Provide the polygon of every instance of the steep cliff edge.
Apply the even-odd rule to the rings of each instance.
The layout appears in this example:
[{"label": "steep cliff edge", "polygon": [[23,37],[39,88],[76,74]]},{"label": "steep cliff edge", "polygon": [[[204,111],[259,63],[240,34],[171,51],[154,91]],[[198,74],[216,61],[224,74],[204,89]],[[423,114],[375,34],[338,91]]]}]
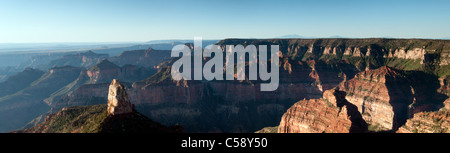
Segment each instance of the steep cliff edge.
[{"label": "steep cliff edge", "polygon": [[358,111],[356,106],[348,102],[345,98],[346,93],[335,89],[324,91],[324,96],[320,99],[302,100],[294,104],[283,116],[279,126],[278,127],[278,133],[359,133],[367,131],[367,125],[361,115]]},{"label": "steep cliff edge", "polygon": [[[217,44],[222,46],[229,45],[247,44],[260,45],[279,45],[281,53],[294,60],[306,60],[310,59],[323,60],[346,60],[357,67],[361,72],[367,68],[374,69],[384,66],[390,66],[398,69],[407,70],[420,70],[433,72],[440,76],[449,75],[450,71],[448,71],[450,60],[450,40],[416,39],[388,39],[382,38],[360,39],[349,39],[331,38],[329,39],[227,39],[219,41]],[[428,66],[423,67],[424,64]]]},{"label": "steep cliff edge", "polygon": [[357,74],[353,79],[343,82],[339,86],[339,88],[347,92],[347,100],[358,107],[358,109],[362,114],[367,123],[371,125],[379,128],[379,130],[396,130],[405,123],[408,118],[412,117],[413,114],[424,111],[433,111],[439,109],[447,96],[437,92],[439,87],[439,85],[435,76],[418,71],[405,71],[399,70],[386,66],[377,69],[364,71]]},{"label": "steep cliff edge", "polygon": [[[436,76],[418,71],[404,71],[385,66],[377,69],[367,70],[356,74],[354,78],[343,82],[337,88],[346,92],[345,100],[354,106],[356,112],[361,113],[363,120],[367,122],[369,131],[374,132],[420,132],[431,133],[448,132],[448,111],[450,107],[450,99],[444,100],[449,97],[445,93],[446,85],[445,78],[438,79]],[[332,120],[340,121],[340,118],[333,118],[329,121],[322,118],[331,118],[327,113],[336,114],[324,105],[325,100],[333,99],[330,95],[329,91],[325,91],[322,99],[303,100],[295,104],[284,114],[279,126],[279,132],[311,132],[315,133],[320,132],[335,132],[335,129],[327,131]],[[345,128],[339,132],[348,132],[348,121],[347,124],[342,124],[336,127]],[[263,129],[262,131],[268,131]]]},{"label": "steep cliff edge", "polygon": [[388,130],[394,129],[398,127],[397,122],[406,120],[408,111],[408,105],[412,103],[413,99],[410,83],[408,79],[404,73],[398,70],[386,66],[375,70],[370,70],[359,73],[352,79],[342,83],[339,86],[340,89],[347,92],[347,100],[358,107],[358,109],[363,115],[368,124],[374,125],[378,125]]},{"label": "steep cliff edge", "polygon": [[[190,132],[250,132],[265,126],[269,126],[278,124],[282,115],[297,99],[312,98],[318,98],[322,96],[322,87],[329,88],[335,86],[344,79],[336,76],[341,71],[339,68],[328,74],[325,70],[327,63],[315,65],[309,65],[308,63],[299,61],[290,61],[287,59],[280,65],[280,82],[279,87],[276,91],[270,92],[264,92],[260,91],[260,81],[253,81],[249,80],[239,81],[175,81],[171,79],[170,72],[170,66],[165,68],[161,68],[159,73],[144,81],[133,83],[133,91],[129,91],[131,101],[136,104],[136,109],[140,111],[144,114],[164,124],[172,124],[177,123],[181,124]],[[209,124],[201,126],[199,122],[208,122]],[[327,80],[321,81],[321,78],[326,78]],[[260,118],[266,118],[262,121]]]}]

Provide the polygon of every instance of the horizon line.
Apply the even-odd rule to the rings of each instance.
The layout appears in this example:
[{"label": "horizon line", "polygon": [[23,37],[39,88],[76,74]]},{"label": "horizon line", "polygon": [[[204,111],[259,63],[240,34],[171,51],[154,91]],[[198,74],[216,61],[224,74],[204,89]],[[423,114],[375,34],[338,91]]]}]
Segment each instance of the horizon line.
[{"label": "horizon line", "polygon": [[[262,38],[250,37],[230,37],[219,39],[201,39],[203,40],[210,41],[215,40],[238,39],[422,39],[443,40],[450,40],[450,37],[435,38],[413,37],[347,37],[343,36],[329,37],[309,37],[297,35],[299,37],[283,37],[283,36],[277,37],[266,37]],[[74,43],[79,43],[84,44],[82,43],[104,44],[113,44],[140,43],[148,43],[152,41],[187,41],[194,40],[194,38],[190,39],[183,39],[176,38],[172,39],[158,39],[139,41],[72,41],[63,41],[59,42],[55,41],[43,42],[0,42],[0,45],[9,44],[55,44]],[[284,35],[284,36],[288,36],[289,35]]]}]

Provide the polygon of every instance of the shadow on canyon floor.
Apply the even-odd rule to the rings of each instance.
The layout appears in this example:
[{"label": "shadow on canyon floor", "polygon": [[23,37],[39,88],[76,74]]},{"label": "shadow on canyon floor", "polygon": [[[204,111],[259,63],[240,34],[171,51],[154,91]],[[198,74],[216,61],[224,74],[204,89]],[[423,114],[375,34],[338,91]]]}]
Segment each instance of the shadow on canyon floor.
[{"label": "shadow on canyon floor", "polygon": [[[394,78],[399,76],[387,76],[386,81],[386,86],[387,86],[390,99],[389,103],[392,105],[394,113],[394,121],[392,130],[381,132],[395,132],[398,128],[402,126],[406,123],[407,119],[412,118],[415,113],[426,111],[436,111],[443,107],[443,103],[448,97],[447,95],[443,94],[437,92],[440,86],[439,82],[438,77],[432,74],[427,73],[420,71],[408,71],[404,74],[408,76],[403,79]],[[390,80],[396,80],[391,82]]]}]

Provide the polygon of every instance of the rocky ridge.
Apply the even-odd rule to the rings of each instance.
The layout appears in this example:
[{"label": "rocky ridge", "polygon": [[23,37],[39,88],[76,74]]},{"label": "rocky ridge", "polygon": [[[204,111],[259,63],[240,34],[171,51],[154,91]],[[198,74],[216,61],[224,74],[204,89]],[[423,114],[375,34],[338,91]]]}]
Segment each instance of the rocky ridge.
[{"label": "rocky ridge", "polygon": [[437,82],[437,78],[433,78],[433,77],[421,72],[411,72],[399,70],[386,66],[377,69],[360,72],[354,78],[341,83],[338,87],[347,93],[347,100],[358,107],[358,109],[363,115],[368,124],[379,127],[379,129],[391,130],[396,131],[401,125],[405,124],[406,120],[411,117],[416,113],[424,111],[434,111],[439,109],[447,96],[438,92],[439,86]]},{"label": "rocky ridge", "polygon": [[367,131],[367,124],[363,119],[356,106],[348,102],[345,98],[346,93],[336,89],[332,89],[324,92],[323,98],[319,99],[302,100],[294,104],[283,116],[279,126],[278,127],[278,133],[361,133]]},{"label": "rocky ridge", "polygon": [[374,125],[378,125],[388,130],[396,129],[401,119],[406,121],[408,105],[412,103],[413,99],[411,88],[408,78],[402,72],[386,66],[378,69],[366,71],[359,73],[352,79],[340,84],[339,88],[347,92],[347,100],[358,107],[359,112],[363,114],[364,119],[370,124]]},{"label": "rocky ridge", "polygon": [[42,69],[46,69],[54,67],[68,66],[79,67],[90,67],[108,58],[110,56],[107,54],[98,54],[91,51],[87,51],[87,52],[65,55],[60,58],[51,61],[46,65],[41,66],[40,68]]},{"label": "rocky ridge", "polygon": [[141,50],[125,51],[121,54],[117,56],[109,58],[108,60],[120,66],[129,65],[133,65],[140,66],[148,68],[152,68],[165,61],[171,60],[170,59],[170,55],[171,51],[169,50],[157,50],[150,47],[146,50]]},{"label": "rocky ridge", "polygon": [[450,52],[450,41],[446,40],[409,39],[386,39],[382,38],[362,39],[341,39],[331,38],[329,39],[226,39],[218,42],[219,45],[226,45],[231,44],[235,45],[240,44],[251,44],[255,45],[264,44],[269,44],[280,45],[280,51],[294,59],[301,59],[310,56],[315,59],[323,58],[328,55],[333,55],[340,59],[344,59],[348,57],[374,57],[373,59],[378,60],[381,58],[395,58],[413,60],[420,60],[422,64],[426,54],[438,54],[439,56],[438,61],[439,65],[448,65]]}]

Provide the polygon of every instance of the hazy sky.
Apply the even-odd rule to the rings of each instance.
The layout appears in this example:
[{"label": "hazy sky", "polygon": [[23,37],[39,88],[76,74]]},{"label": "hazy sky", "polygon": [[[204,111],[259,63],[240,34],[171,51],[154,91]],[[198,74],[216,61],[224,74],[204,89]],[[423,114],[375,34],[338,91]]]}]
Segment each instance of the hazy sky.
[{"label": "hazy sky", "polygon": [[340,1],[312,0],[308,1],[280,0],[183,0],[121,0],[0,0],[0,43],[39,42],[108,42],[131,41],[143,41],[163,39],[193,39],[196,35],[207,39],[238,38],[268,38],[294,34],[311,37],[327,37],[337,35],[347,37],[388,37],[411,38],[437,38],[450,37],[450,0],[396,0],[344,0]]}]

